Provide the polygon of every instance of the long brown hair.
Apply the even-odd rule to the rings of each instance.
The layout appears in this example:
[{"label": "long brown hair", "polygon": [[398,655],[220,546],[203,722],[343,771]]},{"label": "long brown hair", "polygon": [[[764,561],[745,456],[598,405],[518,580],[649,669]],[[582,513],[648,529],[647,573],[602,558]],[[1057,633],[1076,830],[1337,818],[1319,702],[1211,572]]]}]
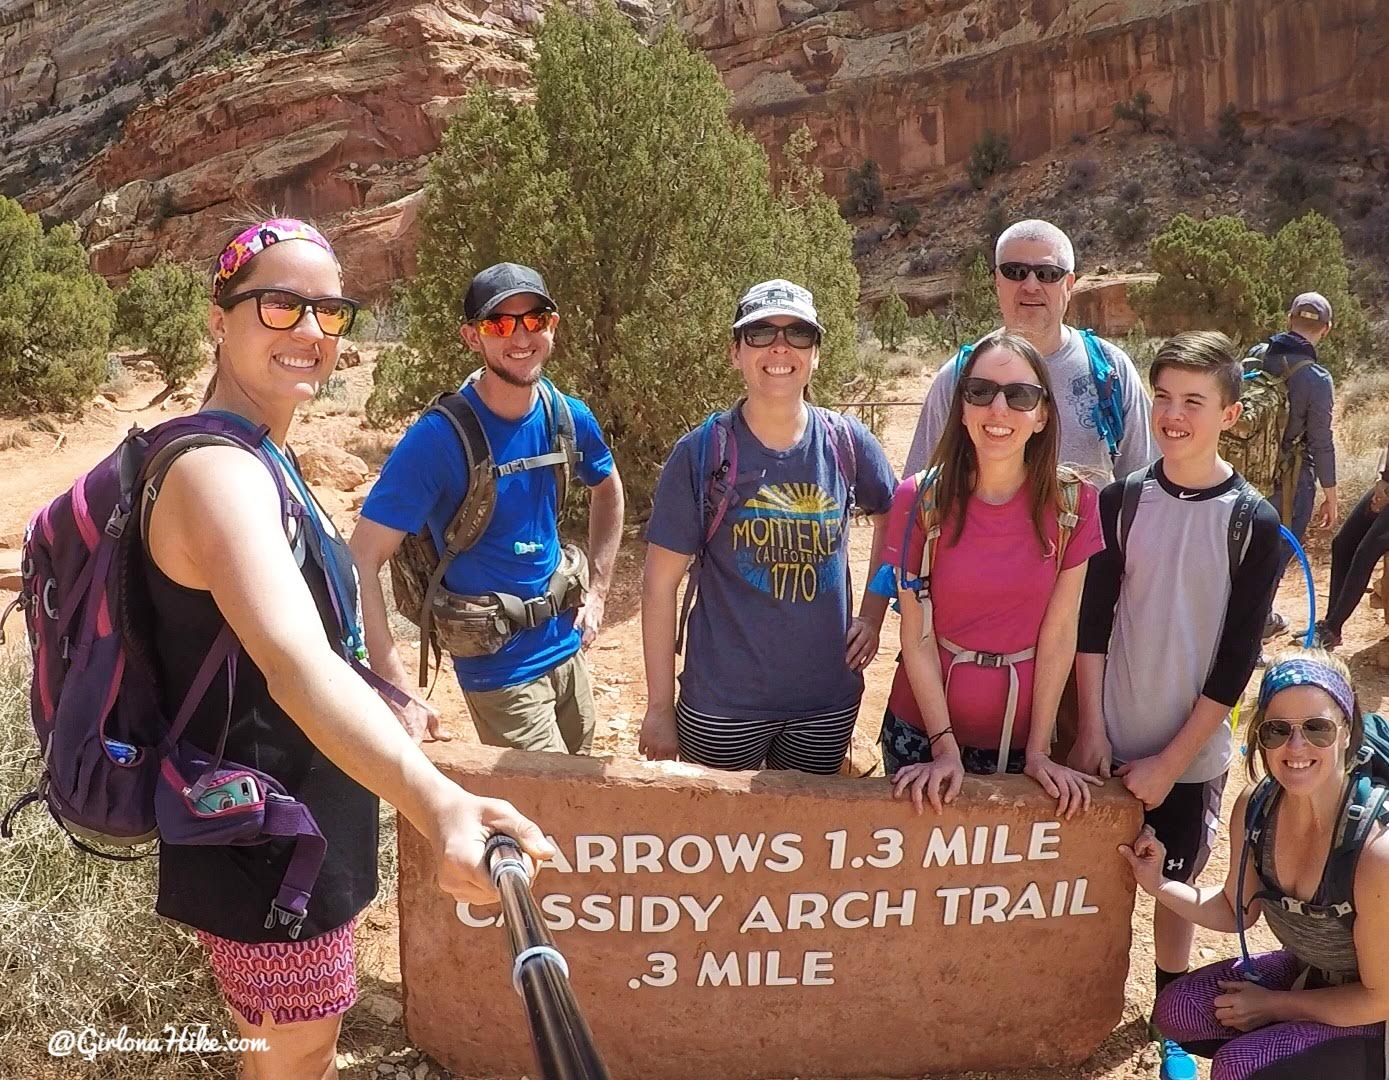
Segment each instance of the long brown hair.
[{"label": "long brown hair", "polygon": [[946,425],[931,461],[931,467],[939,467],[934,499],[943,533],[946,521],[954,527],[951,545],[959,542],[965,524],[966,508],[977,477],[978,466],[975,448],[964,424],[961,385],[971,375],[980,357],[996,349],[1005,349],[1022,357],[1032,369],[1037,382],[1046,392],[1047,423],[1040,432],[1035,432],[1025,444],[1024,457],[1031,518],[1043,553],[1052,549],[1044,527],[1045,508],[1054,507],[1059,514],[1064,508],[1061,496],[1061,482],[1079,481],[1080,475],[1070,468],[1059,466],[1059,427],[1049,375],[1036,348],[1024,338],[1004,332],[984,338],[970,354],[958,374]]}]

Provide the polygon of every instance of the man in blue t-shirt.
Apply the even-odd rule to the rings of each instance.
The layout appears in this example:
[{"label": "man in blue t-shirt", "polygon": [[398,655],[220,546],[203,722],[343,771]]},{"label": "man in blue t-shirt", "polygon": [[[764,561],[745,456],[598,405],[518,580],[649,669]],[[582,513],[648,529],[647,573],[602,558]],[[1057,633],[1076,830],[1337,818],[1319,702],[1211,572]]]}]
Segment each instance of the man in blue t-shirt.
[{"label": "man in blue t-shirt", "polygon": [[[592,412],[579,400],[565,397],[572,415],[578,459],[574,473],[591,491],[588,594],[581,607],[561,611],[528,628],[515,628],[495,652],[453,657],[453,665],[480,737],[485,744],[529,750],[588,753],[593,741],[595,714],[582,648],[590,644],[600,627],[622,529],[624,502],[621,480]],[[461,390],[479,420],[496,466],[549,454],[555,438],[539,386],[560,316],[540,274],[529,267],[504,262],[485,269],[472,280],[464,300],[463,342],[482,359],[485,368]],[[411,426],[386,462],[363,507],[350,543],[361,572],[363,622],[372,668],[399,687],[407,686],[407,676],[389,628],[379,573],[406,538],[428,524],[431,536],[442,537],[469,490],[464,446],[450,418],[432,409]],[[549,466],[520,469],[496,477],[495,510],[478,541],[452,561],[444,573],[443,587],[473,603],[496,606],[496,593],[526,601],[545,596],[561,561],[557,478]],[[417,699],[404,712],[404,723],[415,734],[437,735],[438,715]]]}]

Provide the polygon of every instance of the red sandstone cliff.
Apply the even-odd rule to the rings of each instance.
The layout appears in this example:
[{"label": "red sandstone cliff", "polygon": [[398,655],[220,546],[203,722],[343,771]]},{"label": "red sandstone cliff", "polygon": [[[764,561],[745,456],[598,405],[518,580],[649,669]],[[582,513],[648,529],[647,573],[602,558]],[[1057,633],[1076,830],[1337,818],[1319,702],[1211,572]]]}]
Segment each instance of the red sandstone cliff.
[{"label": "red sandstone cliff", "polygon": [[[81,222],[98,269],[116,279],[165,250],[198,259],[215,253],[235,204],[251,200],[318,216],[340,233],[354,288],[371,296],[411,269],[413,221],[425,167],[459,98],[475,79],[519,90],[542,0],[339,0],[250,0],[234,9],[221,3],[22,0],[0,10],[0,187],[34,208]],[[1318,122],[1380,140],[1389,135],[1389,27],[1381,0],[784,0],[681,0],[680,24],[715,63],[734,94],[739,116],[773,149],[803,122],[820,143],[819,159],[833,185],[868,156],[878,161],[889,186],[912,185],[964,160],[985,127],[1008,133],[1017,158],[1034,157],[1111,121],[1113,105],[1143,87],[1177,135],[1199,134],[1232,101],[1250,126]]]},{"label": "red sandstone cliff", "polygon": [[1145,88],[1175,134],[1189,137],[1211,129],[1223,106],[1234,102],[1247,125],[1319,122],[1346,126],[1378,139],[1389,135],[1389,21],[1382,0],[946,0],[847,0],[682,0],[681,25],[717,66],[735,96],[738,113],[769,147],[779,146],[797,125],[807,124],[820,146],[820,162],[831,179],[873,157],[889,186],[912,182],[933,169],[965,161],[983,130],[1006,132],[1017,160],[1035,157],[1111,122],[1114,104]]}]

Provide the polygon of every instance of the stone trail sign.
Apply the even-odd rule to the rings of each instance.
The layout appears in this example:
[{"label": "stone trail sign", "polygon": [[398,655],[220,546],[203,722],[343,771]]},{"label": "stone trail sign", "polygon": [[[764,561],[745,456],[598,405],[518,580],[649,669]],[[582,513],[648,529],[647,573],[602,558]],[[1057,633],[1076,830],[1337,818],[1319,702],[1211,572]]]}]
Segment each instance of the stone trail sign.
[{"label": "stone trail sign", "polygon": [[[795,1077],[906,1077],[928,1072],[1078,1063],[1088,1057],[1122,1017],[1134,895],[1133,878],[1115,847],[1137,834],[1141,808],[1115,781],[1098,790],[1092,810],[1067,822],[1056,818],[1054,803],[1027,777],[968,778],[958,801],[940,816],[891,801],[886,781],[780,773],[720,774],[676,763],[625,762],[438,743],[430,754],[450,776],[477,793],[508,798],[546,829],[561,855],[538,876],[533,890],[569,966],[576,995],[613,1077],[688,1080]],[[434,885],[432,856],[419,836],[402,823],[400,841],[401,960],[407,1029],[413,1042],[463,1077],[519,1077],[533,1070],[522,1004],[510,985],[510,961],[497,909],[456,905]]]}]

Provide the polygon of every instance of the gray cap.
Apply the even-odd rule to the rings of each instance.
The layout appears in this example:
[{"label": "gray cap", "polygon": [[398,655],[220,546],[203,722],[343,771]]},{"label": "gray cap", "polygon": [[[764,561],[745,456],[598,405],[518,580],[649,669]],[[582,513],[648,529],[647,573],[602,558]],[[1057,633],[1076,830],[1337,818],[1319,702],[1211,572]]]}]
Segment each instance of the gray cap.
[{"label": "gray cap", "polygon": [[813,325],[823,334],[824,328],[819,321],[812,294],[807,290],[789,281],[782,279],[774,279],[751,286],[739,301],[733,326],[735,330],[749,323],[774,316],[791,316]]},{"label": "gray cap", "polygon": [[499,263],[484,269],[472,279],[464,299],[464,317],[469,321],[485,318],[503,301],[514,295],[529,293],[539,296],[548,308],[556,307],[539,272],[527,266],[513,263]]},{"label": "gray cap", "polygon": [[1311,320],[1329,325],[1332,321],[1332,311],[1331,306],[1324,296],[1316,292],[1307,292],[1298,295],[1293,301],[1289,313],[1292,316]]}]

